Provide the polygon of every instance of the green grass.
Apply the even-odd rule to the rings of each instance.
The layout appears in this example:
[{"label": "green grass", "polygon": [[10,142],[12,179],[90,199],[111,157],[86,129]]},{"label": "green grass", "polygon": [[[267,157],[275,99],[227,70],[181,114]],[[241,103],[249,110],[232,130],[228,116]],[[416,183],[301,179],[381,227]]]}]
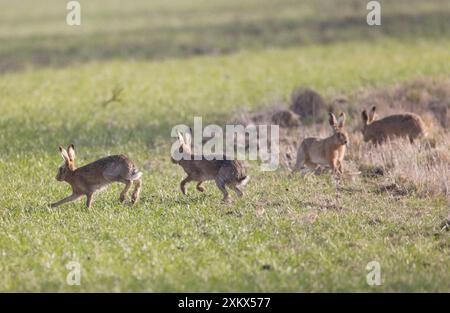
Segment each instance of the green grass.
[{"label": "green grass", "polygon": [[[208,191],[201,195],[190,186],[190,194],[185,198],[177,188],[184,172],[169,161],[170,129],[177,123],[192,123],[195,115],[204,116],[204,122],[226,123],[237,109],[261,107],[275,97],[287,98],[294,86],[307,85],[328,96],[378,85],[385,85],[418,77],[448,75],[450,43],[444,40],[426,39],[415,42],[381,39],[374,42],[355,42],[263,51],[245,51],[227,56],[213,56],[150,62],[119,60],[93,62],[78,66],[6,74],[0,77],[0,242],[0,291],[450,291],[450,274],[448,233],[439,233],[439,225],[449,212],[446,198],[421,198],[414,194],[396,196],[378,193],[377,181],[369,180],[335,186],[328,176],[290,179],[285,171],[270,173],[259,172],[257,164],[251,164],[251,179],[244,198],[230,205],[222,205],[220,195],[212,183],[207,184]],[[61,160],[56,146],[74,142],[80,166],[110,153],[126,153],[144,169],[142,199],[135,207],[118,203],[120,186],[114,185],[96,197],[92,209],[86,210],[83,200],[50,210],[48,204],[69,194],[68,185],[57,182],[54,177]],[[369,287],[366,283],[366,264],[373,260],[381,263],[383,286]],[[68,286],[65,281],[68,271],[64,266],[71,261],[79,261],[82,267],[82,286]],[[105,107],[101,104],[115,86],[123,86],[122,102],[110,103]]]},{"label": "green grass", "polygon": [[[379,199],[366,190],[336,191],[325,178],[311,181],[287,180],[284,174],[255,174],[255,182],[248,187],[246,199],[228,207],[221,206],[218,192],[211,191],[204,195],[193,194],[184,199],[177,192],[175,171],[168,170],[159,180],[147,176],[145,190],[141,204],[133,208],[116,205],[116,194],[109,192],[100,196],[92,211],[86,211],[80,204],[52,210],[42,207],[9,211],[3,215],[2,230],[6,232],[1,244],[12,248],[2,251],[3,290],[127,291],[364,291],[392,290],[397,291],[448,291],[448,241],[433,236],[433,229],[444,203],[407,199],[398,200],[387,198]],[[382,266],[383,286],[372,288],[365,284],[365,265],[372,260],[378,260]],[[82,266],[82,284],[78,288],[65,285],[65,264],[73,260],[79,261]],[[64,192],[49,192],[54,197]],[[262,270],[265,265],[269,265],[271,270]]]}]

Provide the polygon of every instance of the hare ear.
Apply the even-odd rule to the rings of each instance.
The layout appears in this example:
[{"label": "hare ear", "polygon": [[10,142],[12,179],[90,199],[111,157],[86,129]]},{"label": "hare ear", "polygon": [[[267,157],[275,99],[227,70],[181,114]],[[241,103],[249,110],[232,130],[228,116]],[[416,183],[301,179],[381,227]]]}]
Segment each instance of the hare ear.
[{"label": "hare ear", "polygon": [[329,115],[329,122],[330,126],[335,127],[337,123],[337,122],[336,118],[334,114],[330,112]]},{"label": "hare ear", "polygon": [[74,146],[75,145],[71,144],[68,146],[67,153],[70,160],[71,161],[73,162],[75,159],[75,151]]},{"label": "hare ear", "polygon": [[340,128],[344,127],[345,123],[345,121],[346,117],[344,112],[343,112],[339,115],[338,122],[338,127]]},{"label": "hare ear", "polygon": [[361,114],[363,122],[366,124],[368,123],[368,118],[369,120],[367,113],[366,109],[365,111],[364,109]]},{"label": "hare ear", "polygon": [[177,131],[178,139],[182,145],[183,143],[184,145],[184,139],[182,135],[179,131]]},{"label": "hare ear", "polygon": [[191,134],[190,132],[186,132],[184,136],[184,141],[186,145],[190,146],[191,144]]},{"label": "hare ear", "polygon": [[59,145],[59,150],[62,157],[65,162],[68,163],[70,160],[69,156],[66,150],[60,146]]},{"label": "hare ear", "polygon": [[376,106],[373,106],[370,112],[369,116],[369,120],[370,122],[374,120],[375,118],[376,110]]}]

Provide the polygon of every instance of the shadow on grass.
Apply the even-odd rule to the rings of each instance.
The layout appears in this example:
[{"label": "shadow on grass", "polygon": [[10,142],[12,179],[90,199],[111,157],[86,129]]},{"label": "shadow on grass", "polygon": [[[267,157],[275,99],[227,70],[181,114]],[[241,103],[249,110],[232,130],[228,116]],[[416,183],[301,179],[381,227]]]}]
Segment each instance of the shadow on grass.
[{"label": "shadow on grass", "polygon": [[[170,117],[148,117],[148,123],[145,118],[131,126],[118,125],[106,120],[101,119],[87,127],[87,121],[83,119],[69,125],[64,123],[58,127],[45,125],[45,121],[36,121],[26,123],[22,120],[14,119],[3,121],[0,125],[1,137],[0,135],[1,157],[8,157],[37,152],[54,153],[59,145],[67,145],[71,143],[86,150],[91,149],[95,151],[114,151],[118,147],[126,150],[127,146],[138,144],[145,146],[149,149],[153,149],[162,143],[171,144],[174,140],[171,136],[171,129],[178,124],[185,124],[192,127],[193,117],[185,121],[181,120],[177,121]],[[227,115],[218,113],[204,116],[204,123],[222,125],[231,117]]]},{"label": "shadow on grass", "polygon": [[44,36],[1,39],[0,45],[7,48],[0,50],[0,73],[20,70],[30,65],[36,67],[54,66],[58,67],[90,61],[118,58],[131,59],[157,59],[198,55],[224,54],[243,49],[253,49],[273,47],[288,47],[319,43],[327,43],[352,40],[362,40],[369,41],[381,37],[416,39],[426,37],[447,38],[450,33],[450,11],[443,11],[389,14],[383,13],[382,26],[372,27],[367,25],[364,14],[356,16],[339,16],[323,18],[313,18],[299,19],[287,18],[281,19],[269,18],[252,21],[238,18],[213,25],[191,26],[181,25],[177,27],[144,27],[132,30],[115,32],[100,32],[74,36]]}]

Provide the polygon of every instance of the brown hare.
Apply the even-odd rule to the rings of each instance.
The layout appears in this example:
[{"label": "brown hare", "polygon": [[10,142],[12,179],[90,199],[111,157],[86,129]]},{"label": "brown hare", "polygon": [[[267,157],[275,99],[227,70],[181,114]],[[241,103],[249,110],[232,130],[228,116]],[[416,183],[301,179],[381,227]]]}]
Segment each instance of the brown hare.
[{"label": "brown hare", "polygon": [[322,139],[315,137],[310,137],[303,140],[297,154],[297,159],[294,172],[302,169],[306,165],[307,168],[315,170],[322,166],[329,166],[332,170],[334,174],[343,174],[343,160],[349,140],[348,135],[344,127],[345,121],[345,114],[341,113],[337,121],[334,113],[329,113],[329,122],[333,130],[333,134],[329,137]]},{"label": "brown hare", "polygon": [[141,185],[141,180],[142,172],[140,172],[132,161],[123,155],[114,155],[103,158],[79,168],[75,166],[75,152],[73,144],[70,144],[66,152],[65,148],[59,147],[60,153],[64,160],[64,164],[59,169],[56,178],[59,181],[64,181],[70,184],[72,188],[72,195],[69,196],[55,203],[51,204],[51,207],[56,207],[67,202],[73,201],[84,195],[88,198],[86,204],[90,209],[94,193],[109,184],[115,182],[120,182],[126,185],[120,195],[120,202],[126,201],[127,193],[134,183],[134,190],[132,196],[132,204],[138,201]]},{"label": "brown hare", "polygon": [[235,191],[238,197],[243,197],[243,192],[238,188],[247,184],[250,178],[246,173],[246,169],[242,161],[236,160],[226,160],[224,155],[222,160],[210,158],[213,156],[206,158],[203,154],[200,160],[196,160],[191,151],[191,137],[189,133],[186,133],[185,136],[178,132],[178,139],[180,148],[179,152],[183,154],[183,158],[178,161],[171,157],[172,162],[181,166],[188,176],[182,180],[180,184],[180,188],[183,194],[186,195],[186,183],[193,181],[197,182],[197,190],[201,192],[205,191],[204,187],[200,185],[205,181],[214,180],[217,186],[223,194],[223,202],[230,202],[229,194],[226,187],[228,187]]},{"label": "brown hare", "polygon": [[392,139],[395,137],[400,137],[409,138],[410,142],[413,143],[415,139],[426,135],[425,125],[421,117],[416,114],[410,113],[396,114],[385,117],[379,120],[375,120],[376,118],[375,114],[376,108],[374,105],[368,115],[366,109],[362,113],[363,127],[362,131],[365,142],[371,141],[374,144],[381,144],[388,138]]}]

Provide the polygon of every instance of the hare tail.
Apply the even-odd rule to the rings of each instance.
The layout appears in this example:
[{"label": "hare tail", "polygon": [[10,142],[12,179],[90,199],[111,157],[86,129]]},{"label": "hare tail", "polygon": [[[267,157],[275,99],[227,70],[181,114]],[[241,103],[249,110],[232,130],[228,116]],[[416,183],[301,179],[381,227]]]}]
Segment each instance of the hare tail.
[{"label": "hare tail", "polygon": [[140,179],[143,173],[141,171],[135,170],[135,172],[133,172],[130,178],[130,179],[134,181],[135,180],[136,180]]},{"label": "hare tail", "polygon": [[244,186],[249,182],[250,178],[250,176],[248,175],[246,176],[245,176],[239,180],[238,186]]}]

